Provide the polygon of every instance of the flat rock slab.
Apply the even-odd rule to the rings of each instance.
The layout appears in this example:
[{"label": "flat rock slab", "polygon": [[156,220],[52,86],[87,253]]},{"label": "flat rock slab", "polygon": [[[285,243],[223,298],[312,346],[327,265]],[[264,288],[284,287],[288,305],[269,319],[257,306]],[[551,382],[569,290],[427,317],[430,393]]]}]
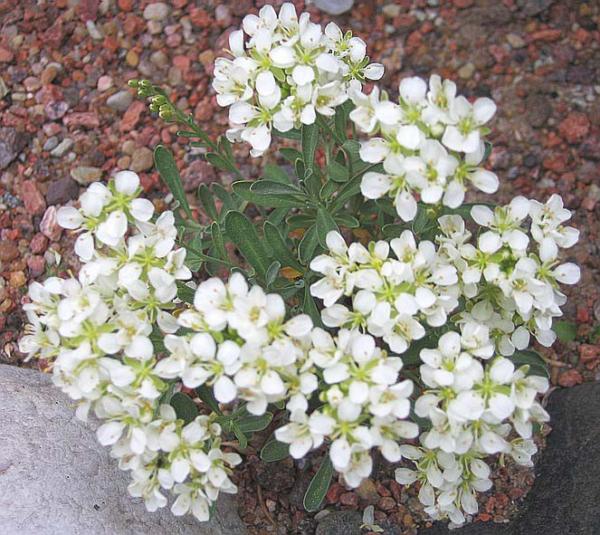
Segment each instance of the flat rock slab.
[{"label": "flat rock slab", "polygon": [[509,524],[495,525],[488,523],[471,524],[460,529],[451,531],[443,524],[419,531],[420,535],[600,535],[600,383],[589,383],[577,387],[559,390],[552,394],[547,408],[551,416],[552,432],[548,438],[548,443],[536,468],[536,479],[519,516]]},{"label": "flat rock slab", "polygon": [[199,523],[192,516],[174,517],[167,508],[154,513],[147,512],[141,500],[131,498],[126,491],[130,475],[119,470],[114,459],[109,458],[108,449],[98,444],[92,425],[85,424],[76,419],[71,401],[51,384],[50,377],[35,371],[0,364],[0,534],[5,535],[188,535],[242,535],[246,532],[237,513],[235,503],[230,496],[221,496],[216,517],[209,523]]}]

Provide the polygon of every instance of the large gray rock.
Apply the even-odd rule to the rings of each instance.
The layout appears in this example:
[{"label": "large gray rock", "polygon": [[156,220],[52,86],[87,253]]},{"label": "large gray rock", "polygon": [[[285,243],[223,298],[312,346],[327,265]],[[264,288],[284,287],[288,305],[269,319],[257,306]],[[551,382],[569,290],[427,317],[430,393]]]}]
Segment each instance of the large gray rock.
[{"label": "large gray rock", "polygon": [[0,128],[0,170],[5,169],[20,153],[29,143],[31,139],[31,134],[24,132],[20,132],[13,128],[6,127],[4,128]]},{"label": "large gray rock", "polygon": [[548,439],[548,444],[542,455],[536,468],[536,478],[533,488],[527,497],[521,513],[518,518],[506,525],[492,525],[485,523],[472,524],[458,530],[448,530],[444,525],[437,525],[430,529],[422,529],[418,535],[598,535],[600,531],[600,508],[597,503],[600,495],[600,383],[590,383],[576,387],[559,390],[551,396],[548,408],[552,421],[553,430]]},{"label": "large gray rock", "polygon": [[350,10],[353,6],[355,0],[315,0],[314,2],[316,6],[321,10],[331,15],[335,16],[340,15]]},{"label": "large gray rock", "polygon": [[247,532],[239,519],[233,499],[227,496],[220,497],[217,517],[207,524],[198,523],[192,516],[174,517],[167,508],[154,513],[147,512],[142,502],[129,496],[126,489],[130,476],[118,469],[114,460],[109,457],[108,450],[97,443],[92,426],[84,424],[76,419],[69,399],[52,385],[49,377],[36,371],[0,365],[0,534],[5,535],[161,535],[241,535]]}]

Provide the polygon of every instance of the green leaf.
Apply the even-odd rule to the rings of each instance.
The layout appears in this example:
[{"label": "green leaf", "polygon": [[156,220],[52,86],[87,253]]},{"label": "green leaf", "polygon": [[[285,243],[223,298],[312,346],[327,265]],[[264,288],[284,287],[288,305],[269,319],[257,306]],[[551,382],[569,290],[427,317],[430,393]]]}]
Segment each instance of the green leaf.
[{"label": "green leaf", "polygon": [[221,220],[230,210],[238,210],[241,204],[237,198],[234,198],[235,190],[233,195],[220,184],[214,183],[213,182],[212,189],[216,196],[222,201],[223,205],[220,216]]},{"label": "green leaf", "polygon": [[286,183],[290,183],[290,178],[288,174],[284,169],[277,165],[271,164],[267,164],[264,168],[262,173],[265,179],[277,182]]},{"label": "green leaf", "polygon": [[333,474],[333,467],[328,452],[327,452],[317,472],[311,481],[305,494],[303,502],[305,510],[309,512],[314,512],[318,510],[321,505],[330,485]]},{"label": "green leaf", "polygon": [[311,125],[302,125],[301,132],[302,157],[306,170],[312,170],[314,167],[314,159],[319,137],[319,129],[316,123]]},{"label": "green leaf", "polygon": [[517,350],[513,355],[508,358],[518,367],[526,365],[529,366],[529,375],[537,375],[549,378],[549,374],[546,363],[538,353],[532,350],[523,350],[521,351]]},{"label": "green leaf", "polygon": [[317,229],[315,224],[306,230],[298,247],[298,255],[300,260],[302,264],[308,265],[312,259],[314,255],[315,250],[319,243],[317,233]]},{"label": "green leaf", "polygon": [[329,231],[336,230],[334,231],[339,231],[339,230],[335,221],[331,214],[324,207],[319,207],[317,214],[316,224],[317,234],[318,239],[319,243],[323,248],[327,247],[326,241],[326,237]]},{"label": "green leaf", "polygon": [[195,294],[195,290],[186,285],[183,281],[177,280],[177,294],[178,298],[184,302],[189,304],[193,304]]},{"label": "green leaf", "polygon": [[335,123],[334,132],[336,137],[336,141],[343,143],[346,138],[347,140],[347,133],[346,131],[349,113],[350,113],[353,107],[353,103],[349,100],[336,108],[335,119]]},{"label": "green leaf", "polygon": [[273,434],[270,439],[265,443],[260,452],[260,458],[265,462],[276,462],[284,459],[289,456],[289,444],[280,442],[275,439]]},{"label": "green leaf", "polygon": [[205,153],[205,157],[208,162],[215,167],[224,171],[228,171],[231,170],[231,164],[222,156],[218,154],[213,152]]},{"label": "green leaf", "polygon": [[576,340],[578,328],[576,323],[562,320],[559,321],[555,321],[552,327],[558,338],[561,342],[566,343]]},{"label": "green leaf", "polygon": [[188,395],[181,392],[177,392],[171,397],[170,404],[174,409],[178,419],[182,419],[186,425],[191,422],[198,416],[198,409],[194,402]]},{"label": "green leaf", "polygon": [[310,284],[306,284],[305,287],[304,293],[303,308],[303,312],[309,315],[313,321],[313,324],[318,327],[322,327],[323,325],[320,313],[313,297],[310,293]]},{"label": "green leaf", "polygon": [[238,441],[239,445],[241,449],[245,449],[246,448],[248,443],[247,438],[243,431],[237,423],[233,422],[231,422],[231,426],[232,430]]},{"label": "green leaf", "polygon": [[246,414],[241,417],[235,421],[243,433],[252,433],[264,430],[270,423],[272,421],[273,415],[271,412],[265,412],[263,415],[257,416],[250,414]]},{"label": "green leaf", "polygon": [[358,228],[360,224],[359,220],[349,214],[343,213],[339,213],[334,216],[334,219],[337,224],[349,228]]},{"label": "green leaf", "polygon": [[250,188],[251,192],[262,195],[268,195],[288,197],[294,197],[302,199],[306,198],[306,196],[302,190],[288,183],[284,183],[276,181],[264,180],[259,180],[254,182]]},{"label": "green leaf", "polygon": [[213,195],[205,184],[203,184],[198,187],[197,195],[207,215],[215,222],[218,218],[218,214]]},{"label": "green leaf", "polygon": [[206,385],[200,385],[195,389],[198,396],[211,410],[213,412],[219,415],[222,415],[219,405],[214,395],[212,388]]},{"label": "green leaf", "polygon": [[281,263],[276,260],[270,264],[265,277],[265,281],[268,288],[275,282],[281,268]]},{"label": "green leaf", "polygon": [[315,223],[316,219],[316,215],[306,214],[295,214],[288,217],[287,222],[291,230],[301,229],[299,228],[305,229],[309,227]]},{"label": "green leaf", "polygon": [[[284,132],[274,129],[273,132],[276,136],[283,138],[297,141],[301,139],[301,135],[299,130],[298,129],[294,129]],[[285,82],[285,77],[284,80]]]},{"label": "green leaf", "polygon": [[191,210],[187,200],[176,163],[170,151],[162,145],[158,145],[154,151],[154,159],[155,165],[161,177],[166,184],[175,199],[183,209],[189,218],[193,219]]},{"label": "green leaf", "polygon": [[153,325],[153,329],[149,337],[153,345],[155,353],[165,353],[166,349],[164,345],[164,333],[159,329],[157,325]]},{"label": "green leaf", "polygon": [[260,239],[254,226],[250,220],[240,212],[232,211],[227,214],[225,221],[225,228],[228,238],[235,244],[242,255],[247,261],[256,271],[260,275],[264,278],[269,267],[269,255],[264,246],[264,242]]},{"label": "green leaf", "polygon": [[298,159],[302,159],[302,153],[296,149],[288,147],[280,148],[279,151],[283,157],[291,163],[294,164]]},{"label": "green leaf", "polygon": [[269,244],[272,249],[274,257],[284,266],[291,267],[300,272],[304,271],[303,267],[292,253],[280,231],[275,225],[267,221],[263,228],[265,239]]},{"label": "green leaf", "polygon": [[228,257],[227,252],[224,245],[223,236],[222,232],[218,223],[214,222],[210,228],[211,233],[214,252],[219,259],[226,261]]},{"label": "green leaf", "polygon": [[347,168],[343,165],[334,160],[328,166],[326,172],[328,180],[333,180],[334,182],[343,183],[349,181],[349,172]]},{"label": "green leaf", "polygon": [[235,193],[245,200],[259,206],[263,206],[275,208],[294,208],[302,206],[303,202],[302,200],[295,196],[271,195],[257,193],[251,190],[251,187],[259,182],[251,181],[238,181],[233,184],[232,187]]}]

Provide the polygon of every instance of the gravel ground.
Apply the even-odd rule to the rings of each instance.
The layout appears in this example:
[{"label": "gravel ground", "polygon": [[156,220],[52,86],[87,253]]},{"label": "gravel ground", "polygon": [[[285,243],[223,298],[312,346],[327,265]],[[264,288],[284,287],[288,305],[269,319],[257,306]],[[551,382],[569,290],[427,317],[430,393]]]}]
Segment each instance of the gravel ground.
[{"label": "gravel ground", "polygon": [[[221,133],[227,123],[226,112],[218,108],[210,83],[213,61],[227,42],[227,33],[239,25],[243,15],[264,5],[263,0],[230,2],[173,0],[160,7],[148,7],[151,2],[128,0],[57,0],[50,2],[0,0],[0,362],[21,365],[24,361],[15,344],[22,331],[24,316],[19,308],[29,281],[77,269],[70,238],[55,223],[55,208],[77,198],[82,187],[119,169],[132,169],[141,174],[144,189],[160,210],[165,194],[152,167],[152,147],[161,141],[172,147],[182,168],[185,187],[192,194],[199,184],[219,180],[227,184],[232,178],[215,172],[175,134],[176,129],[154,119],[126,86],[128,79],[144,77],[169,88],[172,96],[212,133]],[[367,40],[371,57],[385,64],[387,72],[382,82],[394,94],[401,76],[437,73],[455,79],[466,96],[490,96],[498,103],[498,114],[492,126],[494,149],[489,163],[501,179],[500,201],[521,194],[543,200],[553,193],[562,194],[567,207],[575,211],[574,222],[582,235],[570,258],[582,266],[582,282],[570,292],[565,319],[578,323],[577,340],[542,351],[551,364],[551,381],[562,388],[600,379],[600,289],[598,248],[600,185],[600,102],[599,3],[595,0],[396,0],[363,1],[335,21]],[[239,475],[241,513],[253,533],[314,533],[315,519],[302,512],[301,497],[319,456],[299,467],[290,462],[266,468],[250,455],[248,469]],[[417,500],[393,481],[391,468],[381,463],[375,478],[353,493],[335,484],[326,498],[331,509],[362,509],[369,504],[376,505],[375,519],[390,533],[413,534],[424,518]],[[500,470],[494,493],[482,497],[478,521],[504,521],[532,483],[532,472],[509,466]],[[257,168],[238,147],[243,173],[258,177]],[[330,19],[313,6],[308,6],[315,20],[325,22]]]}]

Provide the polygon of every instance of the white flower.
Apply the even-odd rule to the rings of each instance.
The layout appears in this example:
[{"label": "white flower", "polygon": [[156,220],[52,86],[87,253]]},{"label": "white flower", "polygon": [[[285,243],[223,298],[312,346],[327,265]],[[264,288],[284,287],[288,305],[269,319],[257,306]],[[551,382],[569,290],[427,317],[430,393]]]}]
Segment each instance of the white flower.
[{"label": "white flower", "polygon": [[449,111],[452,123],[446,127],[442,140],[443,144],[450,149],[458,152],[471,153],[478,150],[481,138],[480,133],[480,128],[490,120],[496,111],[496,106],[492,100],[486,97],[478,98],[472,106],[464,97],[460,96],[453,100]]}]

